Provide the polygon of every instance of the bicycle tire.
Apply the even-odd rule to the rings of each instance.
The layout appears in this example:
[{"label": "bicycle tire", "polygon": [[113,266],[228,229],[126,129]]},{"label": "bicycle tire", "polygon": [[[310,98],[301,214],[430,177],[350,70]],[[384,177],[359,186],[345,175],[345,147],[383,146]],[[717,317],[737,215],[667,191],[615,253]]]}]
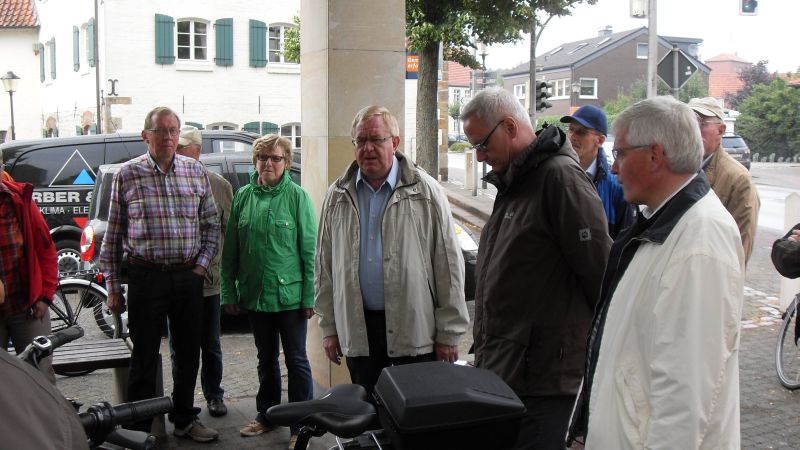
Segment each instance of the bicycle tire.
[{"label": "bicycle tire", "polygon": [[75,320],[74,315],[68,302],[64,302],[62,297],[58,295],[55,295],[49,307],[50,312],[51,332],[58,332],[75,324]]},{"label": "bicycle tire", "polygon": [[783,323],[780,329],[775,355],[776,369],[777,375],[781,384],[787,389],[794,390],[800,388],[800,349],[794,339],[797,316],[797,298],[795,298],[786,310],[783,316]]}]

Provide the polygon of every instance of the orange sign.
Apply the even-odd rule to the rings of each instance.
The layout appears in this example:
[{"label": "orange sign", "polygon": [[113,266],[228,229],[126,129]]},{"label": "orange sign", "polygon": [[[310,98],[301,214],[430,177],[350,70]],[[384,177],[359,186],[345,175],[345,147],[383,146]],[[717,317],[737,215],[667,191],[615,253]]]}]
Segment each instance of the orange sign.
[{"label": "orange sign", "polygon": [[418,72],[419,66],[419,56],[417,55],[407,55],[406,66],[406,72],[414,72],[414,73]]}]

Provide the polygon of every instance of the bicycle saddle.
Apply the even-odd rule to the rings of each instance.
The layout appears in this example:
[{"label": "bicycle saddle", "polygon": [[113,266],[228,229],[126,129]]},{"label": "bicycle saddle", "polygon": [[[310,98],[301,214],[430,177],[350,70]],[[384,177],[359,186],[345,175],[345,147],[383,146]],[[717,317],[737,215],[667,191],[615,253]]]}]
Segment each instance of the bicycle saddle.
[{"label": "bicycle saddle", "polygon": [[308,425],[316,428],[325,430],[337,436],[345,438],[353,438],[372,428],[380,428],[375,407],[367,401],[367,395],[365,390],[362,386],[354,384],[344,384],[334,386],[318,399],[278,405],[269,408],[266,414],[269,420],[277,425],[286,426],[294,425],[299,426]]}]

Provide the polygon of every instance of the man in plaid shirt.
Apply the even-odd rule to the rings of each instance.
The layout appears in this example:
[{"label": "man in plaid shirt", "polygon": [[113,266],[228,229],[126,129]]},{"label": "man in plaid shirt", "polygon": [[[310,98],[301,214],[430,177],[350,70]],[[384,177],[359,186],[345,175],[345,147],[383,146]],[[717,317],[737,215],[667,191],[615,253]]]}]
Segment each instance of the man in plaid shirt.
[{"label": "man in plaid shirt", "polygon": [[[168,318],[175,352],[173,375],[173,410],[171,418],[175,424],[174,435],[205,443],[214,440],[219,436],[215,430],[205,427],[197,418],[193,403],[199,356],[204,275],[217,249],[220,226],[215,204],[205,168],[199,161],[176,154],[180,130],[180,119],[167,107],[158,107],[147,114],[142,137],[148,147],[147,153],[124,164],[114,178],[108,224],[100,256],[100,262],[107,280],[109,309],[120,313],[126,306],[121,290],[120,267],[126,260],[128,269],[128,294],[127,305],[130,336],[134,343],[128,387],[129,402],[155,397],[160,342]],[[134,428],[149,432],[151,419],[136,424]]]}]

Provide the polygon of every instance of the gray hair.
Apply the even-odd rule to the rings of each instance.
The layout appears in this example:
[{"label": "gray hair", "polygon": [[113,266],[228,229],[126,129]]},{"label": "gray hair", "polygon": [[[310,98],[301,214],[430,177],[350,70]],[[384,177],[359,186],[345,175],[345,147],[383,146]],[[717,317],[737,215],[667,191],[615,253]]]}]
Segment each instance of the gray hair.
[{"label": "gray hair", "polygon": [[616,119],[613,124],[614,133],[618,136],[623,135],[626,143],[631,146],[658,143],[663,147],[669,169],[674,173],[696,173],[700,167],[704,151],[696,116],[690,107],[670,96],[659,96],[640,101],[625,109]]},{"label": "gray hair", "polygon": [[490,87],[481,91],[470,100],[462,109],[460,119],[465,120],[471,116],[475,116],[482,121],[488,126],[493,126],[505,118],[510,116],[516,121],[519,126],[526,127],[532,131],[533,129],[527,112],[516,97],[511,92],[499,87]]},{"label": "gray hair", "polygon": [[363,108],[357,113],[353,120],[351,128],[351,135],[354,139],[356,136],[356,128],[362,123],[368,121],[373,117],[378,116],[382,118],[385,125],[392,136],[400,136],[398,122],[394,115],[385,107],[376,105],[372,105]]}]

